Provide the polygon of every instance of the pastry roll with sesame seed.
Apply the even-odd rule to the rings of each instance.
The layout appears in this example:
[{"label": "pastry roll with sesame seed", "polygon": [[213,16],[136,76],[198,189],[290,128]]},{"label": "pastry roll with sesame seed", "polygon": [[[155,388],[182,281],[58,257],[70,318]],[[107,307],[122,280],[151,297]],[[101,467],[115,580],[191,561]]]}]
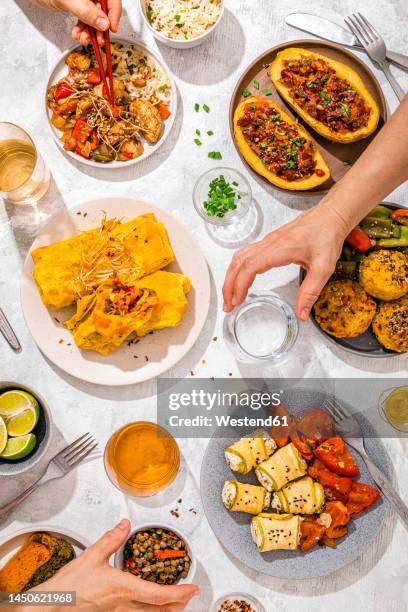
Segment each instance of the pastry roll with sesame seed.
[{"label": "pastry roll with sesame seed", "polygon": [[307,464],[292,442],[285,446],[281,448],[271,457],[267,460],[261,463],[255,470],[256,475],[260,483],[269,491],[278,491],[289,482],[306,474]]},{"label": "pastry roll with sesame seed", "polygon": [[300,531],[301,517],[298,515],[286,514],[262,513],[251,520],[251,533],[253,541],[257,545],[258,551],[262,553],[274,550],[297,550],[300,539]]},{"label": "pastry roll with sesame seed", "polygon": [[275,441],[264,431],[259,431],[256,436],[248,437],[243,437],[225,450],[225,457],[228,464],[232,471],[238,472],[245,475],[251,471],[254,467],[267,459],[273,454],[277,447]]},{"label": "pastry roll with sesame seed", "polygon": [[224,485],[222,492],[222,500],[227,510],[244,512],[255,515],[259,514],[270,506],[271,494],[264,489],[263,487],[239,482],[235,480],[227,480]]},{"label": "pastry roll with sesame seed", "polygon": [[320,483],[315,482],[310,476],[305,477],[295,480],[287,484],[279,491],[274,494],[271,505],[272,509],[281,512],[295,514],[312,514],[320,512],[325,500],[323,488]]}]

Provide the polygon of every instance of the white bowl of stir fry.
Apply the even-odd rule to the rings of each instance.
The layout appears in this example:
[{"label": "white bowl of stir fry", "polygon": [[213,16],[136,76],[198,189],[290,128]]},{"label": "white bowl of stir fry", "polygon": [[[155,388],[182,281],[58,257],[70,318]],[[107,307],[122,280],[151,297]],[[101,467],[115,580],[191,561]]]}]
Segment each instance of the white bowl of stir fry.
[{"label": "white bowl of stir fry", "polygon": [[[48,80],[45,97],[47,118],[54,139],[59,147],[75,160],[92,167],[104,166],[118,168],[138,163],[153,154],[166,139],[172,128],[177,108],[177,96],[174,82],[165,63],[142,44],[129,39],[113,37],[111,46],[115,104],[111,105],[106,97],[95,56],[92,47],[84,48],[76,46],[65,52],[53,69]],[[102,56],[105,64],[105,53],[102,48]]]}]

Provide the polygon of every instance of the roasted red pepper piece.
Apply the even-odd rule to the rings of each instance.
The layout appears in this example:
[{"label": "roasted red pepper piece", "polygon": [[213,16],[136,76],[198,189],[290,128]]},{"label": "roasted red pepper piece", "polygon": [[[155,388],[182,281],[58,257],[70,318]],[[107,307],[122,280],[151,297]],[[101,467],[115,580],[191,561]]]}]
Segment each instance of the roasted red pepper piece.
[{"label": "roasted red pepper piece", "polygon": [[310,517],[306,517],[301,523],[300,530],[301,537],[300,538],[300,549],[305,552],[313,548],[324,537],[326,529],[324,525],[320,525],[316,520]]},{"label": "roasted red pepper piece", "polygon": [[309,462],[313,457],[313,451],[316,445],[316,441],[309,439],[301,438],[297,435],[292,435],[291,440],[294,445],[302,456]]},{"label": "roasted red pepper piece", "polygon": [[69,97],[73,92],[74,91],[71,86],[66,83],[59,83],[57,87],[55,95],[55,99],[57,102],[62,99]]},{"label": "roasted red pepper piece", "polygon": [[378,490],[364,483],[357,482],[353,482],[352,485],[347,504],[347,508],[350,514],[353,515],[361,513],[370,507],[380,498],[380,494]]},{"label": "roasted red pepper piece", "polygon": [[408,226],[408,209],[397,209],[391,213],[390,218],[402,225]]},{"label": "roasted red pepper piece", "polygon": [[351,478],[343,477],[331,472],[324,468],[317,471],[317,479],[324,488],[325,489],[330,489],[340,496],[335,499],[339,499],[344,502],[347,502],[348,498],[353,482]]},{"label": "roasted red pepper piece", "polygon": [[342,537],[347,534],[348,530],[347,525],[350,519],[350,515],[348,510],[346,506],[340,501],[332,501],[325,504],[325,512],[329,513],[331,517],[332,521],[329,527],[326,528],[326,536],[329,538],[334,539]]},{"label": "roasted red pepper piece", "polygon": [[101,77],[98,69],[96,68],[91,68],[88,70],[87,83],[96,85],[100,83],[101,81]]},{"label": "roasted red pepper piece", "polygon": [[363,253],[370,249],[373,245],[373,244],[370,238],[362,228],[356,226],[350,233],[346,238],[346,242],[348,242],[358,253]]},{"label": "roasted red pepper piece", "polygon": [[166,104],[162,103],[157,104],[157,108],[159,112],[162,119],[165,120],[169,117],[170,117],[171,113],[168,108]]},{"label": "roasted red pepper piece", "polygon": [[322,461],[327,469],[341,476],[354,477],[359,475],[359,469],[353,457],[346,447],[344,441],[339,437],[334,437],[327,440],[318,446],[315,451],[315,456]]},{"label": "roasted red pepper piece", "polygon": [[78,142],[83,143],[87,141],[93,130],[87,123],[87,122],[81,119],[77,119],[77,120],[72,131],[72,135]]}]

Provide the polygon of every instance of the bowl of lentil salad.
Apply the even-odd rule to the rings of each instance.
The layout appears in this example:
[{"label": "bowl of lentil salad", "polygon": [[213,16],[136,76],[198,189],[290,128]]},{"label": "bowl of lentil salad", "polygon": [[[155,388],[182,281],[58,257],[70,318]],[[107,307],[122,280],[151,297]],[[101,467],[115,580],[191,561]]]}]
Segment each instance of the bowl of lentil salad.
[{"label": "bowl of lentil salad", "polygon": [[116,568],[151,582],[169,585],[191,583],[196,571],[196,560],[187,536],[178,529],[169,524],[145,523],[132,532],[130,536],[115,555],[114,564]]}]

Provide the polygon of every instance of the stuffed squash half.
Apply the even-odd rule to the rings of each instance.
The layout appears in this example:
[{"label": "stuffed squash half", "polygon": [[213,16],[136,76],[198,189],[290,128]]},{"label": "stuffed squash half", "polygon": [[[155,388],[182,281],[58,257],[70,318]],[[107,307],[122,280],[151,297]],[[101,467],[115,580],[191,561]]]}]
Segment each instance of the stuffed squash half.
[{"label": "stuffed squash half", "polygon": [[315,143],[303,127],[294,122],[292,118],[280,109],[275,103],[264,98],[250,97],[244,100],[237,106],[234,116],[234,135],[238,148],[251,168],[264,177],[273,184],[281,188],[291,190],[309,190],[325,182],[330,176],[330,172]]},{"label": "stuffed squash half", "polygon": [[301,48],[289,48],[279,52],[270,66],[270,77],[279,93],[304,121],[322,136],[332,141],[343,143],[355,142],[371,135],[377,127],[380,115],[378,107],[359,75],[350,67],[338,61]]}]

